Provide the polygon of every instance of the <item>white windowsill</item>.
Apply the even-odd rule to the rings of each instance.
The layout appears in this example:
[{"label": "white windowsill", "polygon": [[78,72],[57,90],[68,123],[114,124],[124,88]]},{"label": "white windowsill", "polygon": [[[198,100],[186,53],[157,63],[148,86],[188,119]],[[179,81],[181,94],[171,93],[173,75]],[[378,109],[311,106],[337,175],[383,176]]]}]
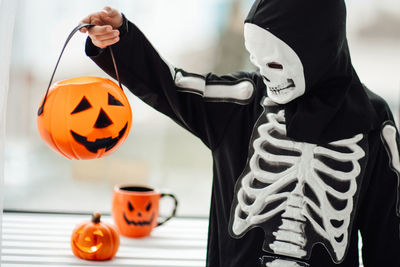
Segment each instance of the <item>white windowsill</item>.
[{"label": "white windowsill", "polygon": [[[144,267],[157,266],[170,267],[184,266],[188,267],[195,266],[205,266],[208,222],[206,218],[176,218],[172,219],[164,225],[154,229],[150,237],[139,239],[121,237],[121,244],[115,258],[109,261],[88,261],[80,259],[74,256],[70,248],[70,239],[73,228],[80,222],[90,220],[90,215],[63,215],[55,214],[11,213],[6,212],[3,216],[3,225],[2,248],[0,266],[5,267],[37,267],[50,266],[54,267],[77,266],[127,266],[134,267],[139,266]],[[103,220],[112,223],[110,216],[102,216]]]}]

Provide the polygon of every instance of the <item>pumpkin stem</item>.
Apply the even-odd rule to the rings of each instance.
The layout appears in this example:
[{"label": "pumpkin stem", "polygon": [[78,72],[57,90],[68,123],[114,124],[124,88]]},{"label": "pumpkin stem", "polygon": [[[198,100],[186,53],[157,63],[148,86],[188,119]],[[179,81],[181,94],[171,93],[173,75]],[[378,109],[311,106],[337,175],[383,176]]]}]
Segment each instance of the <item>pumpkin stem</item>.
[{"label": "pumpkin stem", "polygon": [[95,223],[100,223],[101,213],[99,212],[94,212],[92,216],[92,222]]}]

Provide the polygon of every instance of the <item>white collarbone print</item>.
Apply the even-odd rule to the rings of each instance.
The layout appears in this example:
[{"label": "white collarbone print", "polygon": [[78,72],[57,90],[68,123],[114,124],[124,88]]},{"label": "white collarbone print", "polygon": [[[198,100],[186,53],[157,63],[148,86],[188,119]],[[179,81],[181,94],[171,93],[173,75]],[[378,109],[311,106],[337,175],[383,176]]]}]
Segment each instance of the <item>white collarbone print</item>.
[{"label": "white collarbone print", "polygon": [[338,263],[343,260],[347,248],[351,226],[353,219],[353,209],[357,200],[360,181],[366,160],[366,138],[361,134],[356,135],[352,138],[336,141],[323,146],[292,140],[286,136],[284,111],[277,106],[271,106],[267,97],[263,103],[265,110],[257,122],[253,131],[247,166],[237,181],[236,194],[232,208],[230,226],[231,235],[238,239],[253,227],[262,227],[265,232],[265,237],[263,250],[276,254],[302,259],[310,257],[312,247],[316,242],[323,243],[328,250],[334,262]]}]

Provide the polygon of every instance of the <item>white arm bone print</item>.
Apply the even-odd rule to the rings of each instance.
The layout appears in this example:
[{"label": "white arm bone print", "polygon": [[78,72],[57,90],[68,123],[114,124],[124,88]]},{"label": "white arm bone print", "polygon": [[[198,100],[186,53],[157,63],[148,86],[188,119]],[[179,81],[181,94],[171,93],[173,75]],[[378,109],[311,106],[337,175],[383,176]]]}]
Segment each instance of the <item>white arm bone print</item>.
[{"label": "white arm bone print", "polygon": [[[286,136],[284,111],[280,110],[276,113],[264,113],[267,118],[266,122],[259,125],[253,141],[253,153],[244,172],[238,180],[240,186],[237,192],[237,199],[231,231],[235,236],[240,237],[253,227],[263,225],[264,230],[269,229],[273,240],[265,240],[267,248],[276,254],[300,258],[304,258],[308,253],[305,247],[312,247],[309,243],[313,241],[307,235],[306,227],[328,241],[333,250],[335,261],[343,259],[347,247],[351,214],[353,210],[353,198],[357,190],[357,178],[361,172],[359,160],[365,156],[365,151],[357,144],[363,139],[363,135],[359,134],[351,138],[332,142],[325,146],[318,146],[314,144],[293,141]],[[280,222],[275,229],[270,229],[273,223],[263,223],[280,216]]]},{"label": "white arm bone print", "polygon": [[398,138],[398,134],[394,122],[390,121],[386,121],[383,125],[381,136],[383,142],[384,142],[386,150],[390,159],[390,165],[392,169],[396,173],[398,180],[397,190],[397,194],[396,213],[400,218],[400,162],[399,153]]}]

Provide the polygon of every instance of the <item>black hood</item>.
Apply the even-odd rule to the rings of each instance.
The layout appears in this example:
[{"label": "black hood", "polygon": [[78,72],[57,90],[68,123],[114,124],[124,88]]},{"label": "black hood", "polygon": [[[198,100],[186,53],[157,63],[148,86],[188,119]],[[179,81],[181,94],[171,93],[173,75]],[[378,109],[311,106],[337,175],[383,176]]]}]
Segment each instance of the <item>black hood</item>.
[{"label": "black hood", "polygon": [[295,139],[312,143],[323,143],[351,137],[359,133],[367,133],[373,128],[377,127],[377,116],[364,87],[361,83],[352,65],[346,35],[346,8],[343,0],[309,0],[305,1],[291,0],[258,0],[253,5],[244,23],[253,23],[270,32],[291,47],[299,57],[303,65],[305,80],[305,91],[304,95],[284,105],[287,131],[288,136]]}]

